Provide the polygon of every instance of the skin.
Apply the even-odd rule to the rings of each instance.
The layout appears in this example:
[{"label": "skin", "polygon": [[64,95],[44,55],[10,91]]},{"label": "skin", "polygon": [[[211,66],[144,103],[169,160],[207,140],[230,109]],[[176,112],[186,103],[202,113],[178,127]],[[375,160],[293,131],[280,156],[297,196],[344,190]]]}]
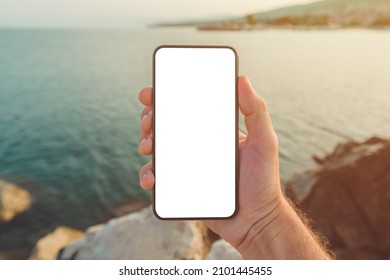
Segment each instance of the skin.
[{"label": "skin", "polygon": [[[330,257],[315,234],[308,228],[283,196],[280,186],[278,146],[278,141],[265,100],[255,92],[250,83],[248,77],[240,76],[238,80],[238,97],[240,110],[244,117],[248,135],[240,132],[239,137],[240,178],[239,183],[239,211],[233,218],[221,220],[209,220],[203,221],[209,228],[235,247],[245,259],[326,259]],[[148,87],[141,90],[139,94],[139,100],[145,107],[141,115],[141,134],[139,142],[139,153],[144,156],[153,153],[152,138],[152,88]],[[145,189],[152,189],[154,185],[154,176],[151,162],[149,162],[140,169],[140,185]]]}]

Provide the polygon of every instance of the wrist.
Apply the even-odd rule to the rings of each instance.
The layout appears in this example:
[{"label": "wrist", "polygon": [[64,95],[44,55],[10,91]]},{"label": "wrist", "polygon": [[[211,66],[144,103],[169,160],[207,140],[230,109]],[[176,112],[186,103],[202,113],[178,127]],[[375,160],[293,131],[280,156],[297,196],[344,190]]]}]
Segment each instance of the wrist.
[{"label": "wrist", "polygon": [[244,239],[237,248],[241,255],[245,259],[332,259],[332,256],[326,248],[321,240],[305,223],[291,206],[285,198],[281,195],[281,200],[270,214],[259,221],[251,227]]},{"label": "wrist", "polygon": [[276,237],[280,232],[283,228],[283,220],[287,210],[288,203],[285,199],[281,193],[270,204],[266,215],[262,217],[253,224],[242,241],[236,248],[244,259],[261,259],[268,255],[267,253],[269,245]]}]

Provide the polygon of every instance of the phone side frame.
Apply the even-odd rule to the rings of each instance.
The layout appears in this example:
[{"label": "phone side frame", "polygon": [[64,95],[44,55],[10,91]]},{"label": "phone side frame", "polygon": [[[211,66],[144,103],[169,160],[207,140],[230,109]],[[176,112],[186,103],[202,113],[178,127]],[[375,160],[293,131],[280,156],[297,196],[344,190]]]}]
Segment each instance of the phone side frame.
[{"label": "phone side frame", "polygon": [[153,172],[155,172],[155,160],[156,156],[155,151],[155,141],[156,137],[155,132],[155,110],[156,106],[155,91],[155,85],[156,55],[158,51],[163,48],[224,48],[232,50],[234,54],[235,58],[235,133],[235,195],[235,210],[231,216],[225,217],[186,217],[170,218],[166,218],[159,216],[156,210],[156,194],[155,190],[156,182],[156,176],[153,187],[152,206],[154,215],[160,220],[170,221],[179,220],[221,220],[230,219],[234,217],[239,210],[239,176],[240,172],[239,167],[239,145],[238,141],[239,137],[239,112],[238,101],[239,57],[237,51],[233,47],[224,45],[160,45],[155,49],[153,53],[152,80],[152,117],[153,121],[152,132],[152,146],[153,150],[152,155],[152,162]]}]

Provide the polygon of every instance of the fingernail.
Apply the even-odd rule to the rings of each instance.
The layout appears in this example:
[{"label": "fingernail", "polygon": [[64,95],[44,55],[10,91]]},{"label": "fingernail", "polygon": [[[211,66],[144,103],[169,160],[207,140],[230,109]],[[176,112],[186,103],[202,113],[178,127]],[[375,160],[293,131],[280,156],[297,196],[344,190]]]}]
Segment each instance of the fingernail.
[{"label": "fingernail", "polygon": [[141,179],[142,181],[146,180],[146,179],[148,176],[148,171],[145,171],[142,175]]},{"label": "fingernail", "polygon": [[144,138],[142,138],[139,144],[139,145],[143,145],[146,141],[147,140],[145,136]]}]

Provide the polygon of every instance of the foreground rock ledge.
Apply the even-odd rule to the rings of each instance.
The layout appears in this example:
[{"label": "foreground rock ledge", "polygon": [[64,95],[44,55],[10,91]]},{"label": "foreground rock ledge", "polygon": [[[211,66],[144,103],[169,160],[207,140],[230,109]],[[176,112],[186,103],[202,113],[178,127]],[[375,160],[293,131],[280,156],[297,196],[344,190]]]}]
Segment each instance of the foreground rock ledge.
[{"label": "foreground rock ledge", "polygon": [[324,158],[315,158],[318,164],[317,168],[305,172],[297,176],[288,182],[286,187],[287,191],[299,204],[301,208],[313,222],[315,228],[327,238],[335,251],[337,259],[390,259],[390,141],[374,137],[362,143],[350,142],[338,145],[332,153]]},{"label": "foreground rock ledge", "polygon": [[58,257],[60,259],[158,259],[204,259],[210,248],[210,243],[208,239],[207,229],[201,222],[189,221],[161,221],[155,218],[150,206],[140,211],[121,217],[110,220],[107,224],[99,225],[89,228],[83,238],[62,250]]},{"label": "foreground rock ledge", "polygon": [[55,259],[59,250],[63,247],[68,245],[72,243],[76,240],[82,237],[84,234],[83,232],[62,226],[57,228],[54,232],[49,233],[38,241],[30,257],[30,259],[48,260]]}]

